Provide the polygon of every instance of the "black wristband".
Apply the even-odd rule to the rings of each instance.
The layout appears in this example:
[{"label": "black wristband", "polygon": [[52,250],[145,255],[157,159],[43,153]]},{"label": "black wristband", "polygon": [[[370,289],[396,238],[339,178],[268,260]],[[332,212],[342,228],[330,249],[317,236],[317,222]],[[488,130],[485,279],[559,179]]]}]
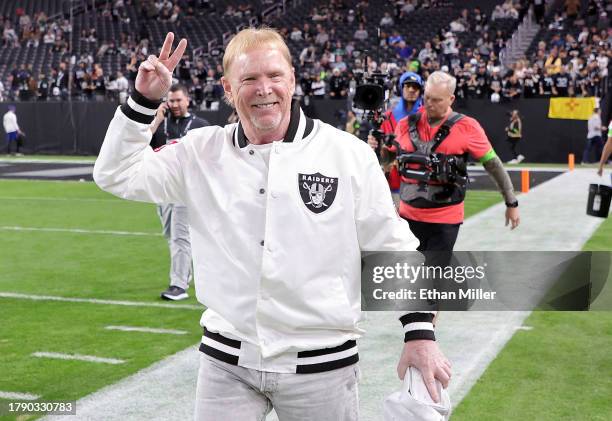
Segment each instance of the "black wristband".
[{"label": "black wristband", "polygon": [[400,319],[405,332],[404,343],[413,340],[422,340],[422,339],[435,341],[434,327],[433,323],[434,313],[430,313],[426,312],[422,313],[418,312],[419,313],[410,313],[403,315]]},{"label": "black wristband", "polygon": [[516,200],[512,202],[507,202],[505,203],[506,207],[511,208],[517,208],[518,206],[518,200]]},{"label": "black wristband", "polygon": [[122,112],[130,119],[143,124],[150,124],[155,117],[158,108],[162,101],[153,101],[145,97],[140,93],[138,91],[134,90],[129,99],[121,107]]}]

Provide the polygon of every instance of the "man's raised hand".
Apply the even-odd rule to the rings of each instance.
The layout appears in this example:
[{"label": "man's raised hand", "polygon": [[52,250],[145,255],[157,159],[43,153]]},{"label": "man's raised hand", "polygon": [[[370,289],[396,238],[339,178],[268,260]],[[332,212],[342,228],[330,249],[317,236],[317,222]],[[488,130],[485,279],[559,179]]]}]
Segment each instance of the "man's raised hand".
[{"label": "man's raised hand", "polygon": [[135,87],[138,92],[150,100],[157,101],[166,95],[170,88],[172,83],[172,74],[178,63],[184,54],[187,44],[187,39],[181,39],[173,53],[170,55],[174,38],[174,34],[170,31],[166,37],[158,57],[151,55],[144,61],[140,64],[135,82]]}]

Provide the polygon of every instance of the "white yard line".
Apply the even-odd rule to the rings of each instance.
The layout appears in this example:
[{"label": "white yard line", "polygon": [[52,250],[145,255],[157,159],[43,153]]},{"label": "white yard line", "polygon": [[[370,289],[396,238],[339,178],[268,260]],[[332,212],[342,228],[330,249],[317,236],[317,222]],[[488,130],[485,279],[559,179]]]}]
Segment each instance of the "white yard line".
[{"label": "white yard line", "polygon": [[[506,165],[505,169],[509,171],[513,171],[518,172],[518,171],[527,170],[531,172],[564,172],[569,171],[568,166],[561,165],[552,167],[536,167],[538,166],[531,167],[527,166],[523,167],[518,167],[510,165]],[[485,172],[484,167],[477,165],[473,166],[469,166],[467,171],[478,171]],[[593,168],[594,172],[596,170],[594,166]],[[518,185],[514,187],[518,189]]]},{"label": "white yard line", "polygon": [[39,163],[62,164],[94,164],[96,159],[87,160],[89,159],[74,159],[76,160],[63,159],[25,158],[0,158],[0,163],[22,164],[23,163]]},{"label": "white yard line", "polygon": [[203,306],[199,305],[165,303],[143,302],[99,299],[52,296],[26,294],[9,292],[0,292],[0,298],[6,298],[21,299],[39,301],[52,301],[67,302],[86,303],[108,305],[114,305],[138,307],[143,307],[166,308],[184,310],[198,310],[203,311]]},{"label": "white yard line", "polygon": [[0,226],[0,230],[9,231],[22,231],[45,232],[59,232],[68,233],[85,234],[108,235],[133,236],[149,236],[158,237],[162,235],[161,233],[136,232],[130,231],[101,230],[93,230],[73,228],[62,228],[40,227],[5,226]]},{"label": "white yard line", "polygon": [[153,328],[144,327],[124,326],[105,326],[105,330],[112,330],[130,332],[141,332],[145,333],[166,334],[183,335],[189,332],[182,330],[169,329]]},{"label": "white yard line", "polygon": [[110,198],[106,199],[98,198],[82,198],[74,197],[76,198],[62,197],[42,197],[20,196],[0,196],[0,200],[5,200],[44,201],[70,201],[93,202],[110,202],[120,204],[132,203],[124,200]]},{"label": "white yard line", "polygon": [[47,416],[41,420],[90,421],[159,420],[192,420],[195,406],[195,392],[200,353],[197,349],[199,344],[194,344],[183,350],[138,372],[77,401],[77,414],[73,416]]},{"label": "white yard line", "polygon": [[13,400],[33,401],[39,399],[40,397],[41,396],[27,393],[10,392],[4,391],[0,391],[0,399]]},{"label": "white yard line", "polygon": [[30,355],[38,358],[45,358],[67,360],[74,360],[97,363],[102,363],[109,364],[113,365],[122,364],[126,362],[125,360],[110,358],[99,357],[90,355],[73,354],[69,354],[50,352],[35,352]]},{"label": "white yard line", "polygon": [[21,171],[7,172],[3,173],[3,176],[8,177],[59,177],[82,176],[87,176],[92,174],[94,166],[86,166],[72,167],[66,166],[65,168],[45,169],[39,170]]}]

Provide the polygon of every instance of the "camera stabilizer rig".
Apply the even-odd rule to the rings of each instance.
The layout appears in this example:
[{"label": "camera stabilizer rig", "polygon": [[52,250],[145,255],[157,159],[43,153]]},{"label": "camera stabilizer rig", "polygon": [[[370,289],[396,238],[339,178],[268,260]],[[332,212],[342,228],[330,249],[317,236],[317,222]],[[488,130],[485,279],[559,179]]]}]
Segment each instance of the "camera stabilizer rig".
[{"label": "camera stabilizer rig", "polygon": [[[353,100],[353,107],[363,111],[363,115],[362,119],[366,120],[372,127],[369,133],[379,142],[376,152],[380,157],[380,149],[383,143],[387,146],[393,145],[396,137],[392,134],[385,135],[380,129],[386,118],[384,114],[390,95],[390,79],[388,75],[380,72],[374,72],[370,74],[365,73],[359,77]],[[367,67],[367,57],[365,66]]]},{"label": "camera stabilizer rig", "polygon": [[[443,184],[465,190],[468,183],[468,178],[465,157],[432,152],[427,154],[416,151],[412,153],[406,153],[395,139],[395,134],[384,134],[380,129],[386,118],[384,114],[391,92],[391,78],[387,74],[376,72],[371,74],[365,73],[358,79],[358,83],[353,100],[353,107],[363,111],[363,119],[369,122],[372,127],[369,133],[379,142],[376,151],[377,156],[381,156],[381,148],[383,144],[388,147],[395,146],[398,153],[397,159],[399,166],[398,170],[403,177],[414,180],[420,185],[432,183]],[[441,126],[434,140],[436,147],[448,134],[449,127]]]},{"label": "camera stabilizer rig", "polygon": [[440,153],[433,153],[429,155],[408,154],[401,154],[398,158],[400,172],[404,177],[422,182],[428,182],[432,181],[444,184],[452,184],[465,188],[468,182],[467,171],[465,161],[454,156]]}]

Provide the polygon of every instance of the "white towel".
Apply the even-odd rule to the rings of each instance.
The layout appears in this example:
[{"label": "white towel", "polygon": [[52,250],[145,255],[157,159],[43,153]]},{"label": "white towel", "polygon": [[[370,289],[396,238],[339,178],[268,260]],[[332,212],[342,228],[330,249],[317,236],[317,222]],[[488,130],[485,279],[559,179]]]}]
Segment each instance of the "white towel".
[{"label": "white towel", "polygon": [[450,398],[447,391],[443,389],[440,382],[436,379],[436,385],[440,399],[440,403],[435,403],[431,398],[424,382],[422,374],[417,368],[409,367],[404,378],[402,389],[391,394],[386,398],[383,405],[384,421],[448,421],[451,411],[451,405]]}]

